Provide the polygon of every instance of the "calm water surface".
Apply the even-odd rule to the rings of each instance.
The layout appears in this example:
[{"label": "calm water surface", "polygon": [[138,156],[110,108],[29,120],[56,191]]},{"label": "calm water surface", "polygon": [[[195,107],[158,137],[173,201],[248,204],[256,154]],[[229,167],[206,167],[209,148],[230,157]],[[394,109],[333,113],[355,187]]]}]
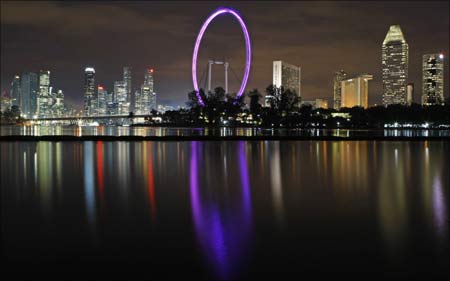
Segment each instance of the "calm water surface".
[{"label": "calm water surface", "polygon": [[57,125],[53,126],[0,126],[0,135],[8,136],[12,135],[21,136],[58,136],[62,135],[77,136],[291,136],[314,137],[325,137],[329,136],[338,137],[450,137],[450,129],[381,129],[377,130],[359,129],[332,129],[314,128],[310,129],[290,128],[236,128],[228,127],[214,128],[172,127],[137,127],[103,126],[94,127],[84,126],[64,126]]},{"label": "calm water surface", "polygon": [[449,278],[449,143],[442,141],[417,142],[345,141],[178,142],[81,142],[0,142],[2,253],[6,272],[17,278],[44,277],[48,279],[162,279],[300,279],[304,278],[377,279],[396,279]]}]

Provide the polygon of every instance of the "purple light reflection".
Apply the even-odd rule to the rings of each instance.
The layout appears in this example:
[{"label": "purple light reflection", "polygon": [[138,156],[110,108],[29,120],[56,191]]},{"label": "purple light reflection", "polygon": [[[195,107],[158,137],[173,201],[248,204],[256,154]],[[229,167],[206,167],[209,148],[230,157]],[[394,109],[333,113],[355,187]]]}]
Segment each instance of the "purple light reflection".
[{"label": "purple light reflection", "polygon": [[200,186],[199,167],[201,163],[201,151],[198,142],[191,142],[190,173],[190,194],[192,214],[198,242],[202,246],[203,251],[207,258],[212,264],[219,277],[225,279],[232,279],[230,275],[232,274],[241,259],[250,238],[251,222],[251,203],[250,184],[244,148],[244,142],[239,143],[238,154],[239,152],[239,167],[242,189],[242,200],[239,201],[238,208],[221,212],[219,205],[213,198],[205,198],[202,200],[200,193]]},{"label": "purple light reflection", "polygon": [[434,179],[433,186],[433,196],[432,194],[433,202],[433,210],[435,221],[436,226],[439,232],[443,234],[446,224],[446,219],[447,221],[446,215],[447,215],[444,196],[443,191],[441,179],[437,174]]},{"label": "purple light reflection", "polygon": [[197,79],[197,60],[199,47],[203,36],[208,26],[215,17],[221,14],[229,13],[235,17],[239,22],[241,26],[242,30],[244,34],[246,46],[246,64],[243,78],[242,83],[239,90],[237,94],[238,99],[243,93],[245,89],[247,82],[249,74],[251,62],[251,46],[250,39],[247,28],[243,20],[240,16],[235,10],[228,8],[218,8],[214,13],[209,16],[202,26],[197,37],[194,49],[192,61],[192,74],[193,84],[199,103],[203,106],[205,105],[199,93],[199,89]]}]

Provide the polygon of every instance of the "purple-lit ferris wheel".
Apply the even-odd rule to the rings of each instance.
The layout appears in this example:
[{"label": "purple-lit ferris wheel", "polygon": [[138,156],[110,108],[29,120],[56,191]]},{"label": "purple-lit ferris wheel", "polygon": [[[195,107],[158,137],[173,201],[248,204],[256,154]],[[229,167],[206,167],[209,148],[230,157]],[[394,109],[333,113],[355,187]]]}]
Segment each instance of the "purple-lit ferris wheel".
[{"label": "purple-lit ferris wheel", "polygon": [[199,47],[203,36],[208,26],[214,18],[219,15],[228,13],[232,15],[237,19],[240,24],[245,38],[246,50],[246,61],[244,74],[242,82],[239,90],[237,94],[238,99],[243,93],[245,89],[247,82],[249,74],[251,62],[251,46],[250,39],[247,28],[243,20],[239,14],[234,10],[230,8],[219,8],[211,14],[203,24],[197,37],[195,44],[192,61],[192,73],[193,85],[200,105],[204,106],[205,105],[200,95],[199,90],[197,79],[197,60]]}]

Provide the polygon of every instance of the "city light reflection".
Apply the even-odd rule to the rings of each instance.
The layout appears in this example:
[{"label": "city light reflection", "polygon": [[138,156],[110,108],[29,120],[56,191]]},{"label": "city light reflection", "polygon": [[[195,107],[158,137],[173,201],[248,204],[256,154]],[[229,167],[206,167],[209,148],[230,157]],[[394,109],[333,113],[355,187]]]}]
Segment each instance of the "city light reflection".
[{"label": "city light reflection", "polygon": [[94,159],[93,142],[85,142],[84,147],[83,161],[84,165],[84,191],[87,221],[92,232],[96,231],[95,230],[96,218],[96,207],[95,188]]}]

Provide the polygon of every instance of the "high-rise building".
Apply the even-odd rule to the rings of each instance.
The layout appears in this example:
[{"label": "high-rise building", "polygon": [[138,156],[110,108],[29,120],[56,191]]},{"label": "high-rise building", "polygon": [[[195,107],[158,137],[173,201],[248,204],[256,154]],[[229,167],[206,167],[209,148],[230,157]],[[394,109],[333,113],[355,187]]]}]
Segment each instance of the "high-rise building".
[{"label": "high-rise building", "polygon": [[406,82],[408,79],[408,45],[404,37],[401,29],[399,25],[391,25],[382,45],[382,71],[383,93],[382,101],[385,106],[392,104],[407,104]]},{"label": "high-rise building", "polygon": [[410,104],[414,103],[414,83],[408,83],[407,86],[407,105],[412,105]]},{"label": "high-rise building", "polygon": [[31,72],[22,74],[21,79],[21,93],[22,97],[21,101],[21,105],[20,105],[22,113],[26,118],[32,118],[36,114],[37,108],[37,98],[39,91],[38,74]]},{"label": "high-rise building", "polygon": [[354,78],[341,81],[342,94],[341,97],[341,107],[345,107],[350,108],[356,106],[368,108],[368,81],[374,78],[373,76],[368,74],[363,74]]},{"label": "high-rise building", "polygon": [[95,69],[92,67],[86,67],[85,69],[84,82],[84,112],[83,112],[85,116],[90,116],[95,114],[95,103],[96,99],[95,92]]},{"label": "high-rise building", "polygon": [[20,107],[21,105],[21,80],[19,75],[15,75],[11,83],[10,95],[12,104],[12,106],[15,106]]},{"label": "high-rise building", "polygon": [[444,54],[424,54],[422,62],[423,69],[422,78],[422,105],[438,105],[444,103]]},{"label": "high-rise building", "polygon": [[51,110],[51,106],[53,102],[51,95],[50,82],[50,71],[46,70],[47,71],[41,70],[39,74],[39,92],[37,100],[37,116],[41,118],[44,118],[51,117],[52,113]]},{"label": "high-rise building", "polygon": [[[285,90],[289,90],[295,92],[300,99],[301,95],[301,67],[297,66],[281,61],[273,61],[273,84],[275,88],[276,93],[282,86]],[[271,96],[266,96],[265,101],[267,107],[270,103]]]},{"label": "high-rise building", "polygon": [[127,103],[128,101],[131,105],[132,79],[132,68],[128,66],[124,66],[126,67],[123,67],[123,82],[124,80],[127,96]]},{"label": "high-rise building", "polygon": [[142,115],[149,114],[152,110],[157,108],[156,105],[156,94],[154,91],[154,81],[153,77],[154,69],[151,68],[146,71],[144,80],[144,84],[142,84],[140,92],[136,92],[135,99],[135,110],[137,115]]},{"label": "high-rise building", "polygon": [[55,102],[52,107],[53,115],[58,117],[62,117],[64,115],[65,111],[64,99],[64,95],[62,90],[58,90],[56,94],[55,95]]},{"label": "high-rise building", "polygon": [[128,102],[126,89],[126,85],[124,81],[116,81],[114,84],[114,98],[118,108],[117,113],[119,115],[128,115],[130,111],[130,103]]},{"label": "high-rise building", "polygon": [[339,110],[341,105],[341,81],[345,80],[347,75],[347,74],[344,70],[340,70],[340,71],[335,72],[333,80],[333,107],[335,110]]},{"label": "high-rise building", "polygon": [[98,116],[103,116],[107,115],[107,112],[108,94],[104,87],[99,85],[97,88],[97,104],[96,109],[97,107],[97,112],[96,112]]},{"label": "high-rise building", "polygon": [[11,97],[5,93],[4,91],[0,97],[0,111],[3,112],[4,112],[10,109],[11,107]]}]

